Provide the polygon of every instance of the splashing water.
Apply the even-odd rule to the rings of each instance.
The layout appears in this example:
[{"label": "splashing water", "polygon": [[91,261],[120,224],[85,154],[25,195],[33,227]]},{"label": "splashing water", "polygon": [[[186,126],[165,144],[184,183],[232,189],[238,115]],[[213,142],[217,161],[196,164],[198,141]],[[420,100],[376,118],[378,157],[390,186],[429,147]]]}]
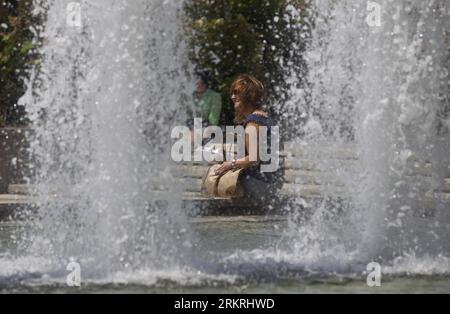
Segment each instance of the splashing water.
[{"label": "splashing water", "polygon": [[[405,254],[449,255],[448,203],[439,198],[439,191],[444,185],[444,179],[447,175],[450,155],[447,111],[449,102],[448,94],[449,46],[447,31],[449,26],[449,7],[447,1],[368,1],[336,1],[319,0],[314,2],[310,16],[313,26],[309,47],[306,56],[309,71],[307,88],[293,91],[292,105],[302,106],[310,119],[304,126],[305,140],[297,142],[309,157],[316,160],[320,169],[345,187],[344,202],[334,201],[331,209],[326,206],[318,208],[308,226],[293,224],[293,254],[301,260],[306,256],[321,257],[332,256],[341,262],[376,260],[388,262]],[[338,154],[340,150],[351,150],[357,159],[344,162],[328,156]],[[370,16],[379,12],[379,25],[371,23]]]},{"label": "splashing water", "polygon": [[307,12],[310,30],[305,58],[308,68],[305,87],[293,90],[288,106],[302,109],[308,119],[300,131],[304,136],[290,145],[317,164],[318,170],[328,178],[322,182],[322,202],[311,204],[314,213],[307,220],[301,219],[306,203],[300,194],[292,204],[292,213],[286,227],[264,225],[265,236],[276,239],[241,249],[224,250],[226,239],[239,247],[253,242],[257,234],[244,241],[248,226],[222,231],[225,236],[210,230],[206,234],[220,252],[194,258],[189,252],[195,239],[181,205],[182,185],[170,176],[169,139],[171,127],[184,119],[178,110],[193,87],[188,77],[189,67],[179,14],[183,4],[172,1],[119,1],[99,0],[82,3],[82,26],[74,27],[67,25],[66,11],[69,1],[35,0],[36,14],[46,15],[46,25],[39,35],[44,41],[41,50],[43,61],[32,77],[27,94],[23,97],[34,129],[31,148],[38,171],[36,192],[39,197],[39,220],[26,237],[23,250],[29,257],[19,256],[7,263],[8,275],[24,271],[65,273],[65,265],[72,256],[82,262],[84,275],[99,282],[113,281],[152,284],[162,275],[180,279],[188,285],[203,280],[235,282],[235,274],[252,277],[256,273],[269,280],[309,272],[359,274],[372,259],[389,265],[388,272],[449,273],[449,204],[438,196],[450,163],[450,142],[446,112],[448,105],[448,51],[449,7],[446,1],[377,1],[381,13],[379,26],[367,25],[367,1],[315,0]]},{"label": "splashing water", "polygon": [[46,39],[41,51],[43,60],[40,70],[32,83],[34,88],[22,100],[27,106],[34,130],[31,149],[39,166],[37,185],[41,220],[32,240],[33,244],[28,250],[39,256],[43,253],[56,264],[65,265],[70,257],[81,259],[89,272],[99,275],[125,269],[170,267],[177,264],[182,257],[179,238],[183,236],[185,219],[181,209],[181,187],[169,174],[170,127],[183,119],[178,112],[190,83],[186,75],[184,40],[181,36],[179,16],[181,4],[170,1],[119,1],[100,0],[81,3],[81,25],[71,25],[66,20],[69,1],[35,1],[36,13],[45,14],[47,23],[40,36]]}]

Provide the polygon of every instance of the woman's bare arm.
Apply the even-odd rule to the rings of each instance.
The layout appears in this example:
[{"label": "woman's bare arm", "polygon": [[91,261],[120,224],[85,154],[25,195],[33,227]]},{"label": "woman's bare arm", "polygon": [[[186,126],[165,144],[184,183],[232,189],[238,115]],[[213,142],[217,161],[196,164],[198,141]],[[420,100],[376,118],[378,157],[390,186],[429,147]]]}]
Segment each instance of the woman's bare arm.
[{"label": "woman's bare arm", "polygon": [[[246,146],[246,156],[240,159],[236,159],[236,163],[235,164],[236,168],[244,169],[250,167],[259,163],[259,125],[251,122],[247,124],[246,129],[245,148]],[[215,175],[221,175],[233,168],[231,161],[226,161],[216,170]],[[252,132],[255,137],[254,145],[251,145],[251,137]]]}]

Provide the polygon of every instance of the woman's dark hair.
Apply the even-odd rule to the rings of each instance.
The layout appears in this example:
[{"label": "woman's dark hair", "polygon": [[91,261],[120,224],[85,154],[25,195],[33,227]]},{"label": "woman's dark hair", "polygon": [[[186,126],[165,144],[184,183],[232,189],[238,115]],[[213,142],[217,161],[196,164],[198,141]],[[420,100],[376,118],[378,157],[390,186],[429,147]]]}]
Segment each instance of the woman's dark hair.
[{"label": "woman's dark hair", "polygon": [[[263,105],[266,97],[266,91],[264,86],[262,82],[257,79],[253,76],[246,74],[242,74],[237,77],[233,82],[230,88],[230,97],[234,94],[240,98],[243,103],[245,107],[251,106],[256,109],[260,109]],[[236,112],[236,122],[240,122],[243,118],[241,113]]]},{"label": "woman's dark hair", "polygon": [[197,73],[196,71],[196,76],[205,83],[205,84],[208,88],[212,88],[213,82],[211,75],[209,71],[198,71]]}]

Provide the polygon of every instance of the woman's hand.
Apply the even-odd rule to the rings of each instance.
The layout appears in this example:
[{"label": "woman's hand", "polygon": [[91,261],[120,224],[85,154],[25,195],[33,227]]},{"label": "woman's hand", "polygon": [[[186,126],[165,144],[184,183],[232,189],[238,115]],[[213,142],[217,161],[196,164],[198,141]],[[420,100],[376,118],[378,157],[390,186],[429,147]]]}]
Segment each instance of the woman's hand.
[{"label": "woman's hand", "polygon": [[232,163],[228,161],[227,161],[223,163],[222,164],[215,172],[215,175],[221,176],[227,172],[228,171],[232,169]]}]

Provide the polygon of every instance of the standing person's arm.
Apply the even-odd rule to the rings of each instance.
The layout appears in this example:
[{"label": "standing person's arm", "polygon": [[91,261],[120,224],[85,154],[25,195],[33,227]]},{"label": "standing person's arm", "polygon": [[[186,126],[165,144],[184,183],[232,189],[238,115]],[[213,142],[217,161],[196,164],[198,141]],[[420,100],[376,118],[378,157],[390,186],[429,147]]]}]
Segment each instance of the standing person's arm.
[{"label": "standing person's arm", "polygon": [[222,108],[222,98],[220,94],[216,94],[211,99],[211,103],[210,112],[208,117],[208,121],[210,125],[218,125],[220,121],[220,117]]}]

